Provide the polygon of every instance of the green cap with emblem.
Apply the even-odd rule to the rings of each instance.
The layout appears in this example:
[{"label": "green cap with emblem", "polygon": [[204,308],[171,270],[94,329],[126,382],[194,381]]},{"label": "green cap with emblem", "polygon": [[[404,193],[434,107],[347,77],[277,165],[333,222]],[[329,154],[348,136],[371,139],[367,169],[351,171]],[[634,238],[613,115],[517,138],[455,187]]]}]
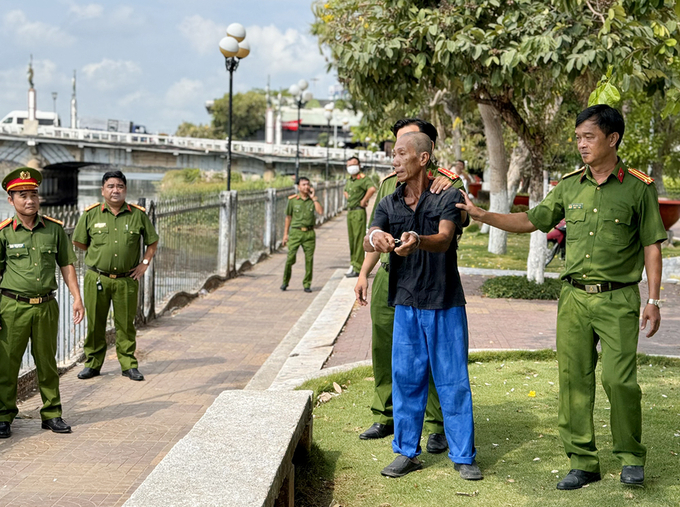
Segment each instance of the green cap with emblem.
[{"label": "green cap with emblem", "polygon": [[7,191],[36,190],[42,182],[42,175],[38,170],[27,167],[22,167],[12,171],[3,179],[2,184],[3,189]]}]

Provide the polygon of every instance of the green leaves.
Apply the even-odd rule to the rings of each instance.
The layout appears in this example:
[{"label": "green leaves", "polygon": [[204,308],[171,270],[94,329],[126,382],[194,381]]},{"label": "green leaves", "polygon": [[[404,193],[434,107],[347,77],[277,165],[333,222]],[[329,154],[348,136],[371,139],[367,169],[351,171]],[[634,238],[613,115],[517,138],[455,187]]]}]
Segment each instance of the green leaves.
[{"label": "green leaves", "polygon": [[588,106],[600,104],[605,104],[614,107],[617,105],[621,98],[620,93],[616,87],[607,81],[605,84],[601,84],[589,95]]}]

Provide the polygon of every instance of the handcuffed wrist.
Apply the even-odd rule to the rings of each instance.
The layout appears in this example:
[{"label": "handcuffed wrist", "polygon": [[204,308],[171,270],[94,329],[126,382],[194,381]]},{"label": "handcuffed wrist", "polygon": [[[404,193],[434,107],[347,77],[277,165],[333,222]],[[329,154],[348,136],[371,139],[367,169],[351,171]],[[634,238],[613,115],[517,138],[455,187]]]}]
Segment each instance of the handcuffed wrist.
[{"label": "handcuffed wrist", "polygon": [[373,241],[373,237],[375,233],[380,232],[384,232],[378,229],[374,229],[369,235],[369,243],[374,249],[375,247],[375,245]]},{"label": "handcuffed wrist", "polygon": [[416,243],[416,250],[419,246],[421,241],[418,233],[414,231],[407,231],[407,233],[412,235],[415,237]]}]

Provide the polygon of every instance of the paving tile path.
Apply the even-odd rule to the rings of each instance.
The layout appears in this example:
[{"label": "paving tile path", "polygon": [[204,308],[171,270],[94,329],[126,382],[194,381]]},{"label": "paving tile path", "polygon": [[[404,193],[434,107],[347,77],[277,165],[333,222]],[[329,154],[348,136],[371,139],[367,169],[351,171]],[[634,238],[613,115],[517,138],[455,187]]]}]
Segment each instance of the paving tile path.
[{"label": "paving tile path", "polygon": [[221,392],[227,389],[242,389],[301,316],[336,270],[346,270],[349,264],[345,217],[341,215],[318,229],[312,294],[303,293],[302,286],[304,262],[300,249],[290,288],[284,293],[279,290],[286,254],[279,252],[241,276],[229,281],[216,291],[197,300],[172,316],[162,318],[138,334],[138,357],[146,382],[134,382],[122,376],[113,350],[109,351],[100,377],[85,381],[77,379],[78,367],[62,376],[61,389],[65,420],[74,427],[71,435],[59,435],[40,429],[40,396],[35,396],[20,405],[20,419],[14,420],[11,439],[0,440],[0,504],[4,507],[33,507],[120,506],[175,444],[188,432]]}]

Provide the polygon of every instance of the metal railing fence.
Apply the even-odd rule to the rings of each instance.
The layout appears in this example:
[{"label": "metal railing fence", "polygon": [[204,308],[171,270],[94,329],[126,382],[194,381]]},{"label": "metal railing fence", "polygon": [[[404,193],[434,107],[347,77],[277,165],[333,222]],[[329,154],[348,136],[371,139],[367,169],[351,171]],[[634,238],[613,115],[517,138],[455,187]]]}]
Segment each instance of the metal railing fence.
[{"label": "metal railing fence", "polygon": [[[224,279],[235,275],[245,262],[256,263],[262,256],[278,249],[282,241],[288,198],[296,192],[293,187],[260,191],[239,193],[235,191],[203,195],[194,195],[141,203],[147,207],[147,212],[155,226],[160,238],[157,253],[140,285],[138,307],[138,322],[148,322],[164,311],[174,296],[180,293],[197,293],[211,277],[219,276]],[[72,301],[68,290],[57,269],[59,313],[60,317],[57,342],[57,362],[62,366],[71,363],[81,355],[86,331],[86,319],[77,326],[73,326]],[[341,212],[346,204],[343,193],[344,181],[316,183],[316,193],[324,208],[323,216],[317,216],[317,223],[321,224]],[[63,221],[70,237],[81,213],[76,206],[42,208],[40,212]],[[85,270],[84,253],[75,248],[78,260],[75,266],[82,294]],[[29,347],[24,355],[21,367],[21,375],[35,368]],[[109,327],[113,328],[113,319],[109,315]]]}]

